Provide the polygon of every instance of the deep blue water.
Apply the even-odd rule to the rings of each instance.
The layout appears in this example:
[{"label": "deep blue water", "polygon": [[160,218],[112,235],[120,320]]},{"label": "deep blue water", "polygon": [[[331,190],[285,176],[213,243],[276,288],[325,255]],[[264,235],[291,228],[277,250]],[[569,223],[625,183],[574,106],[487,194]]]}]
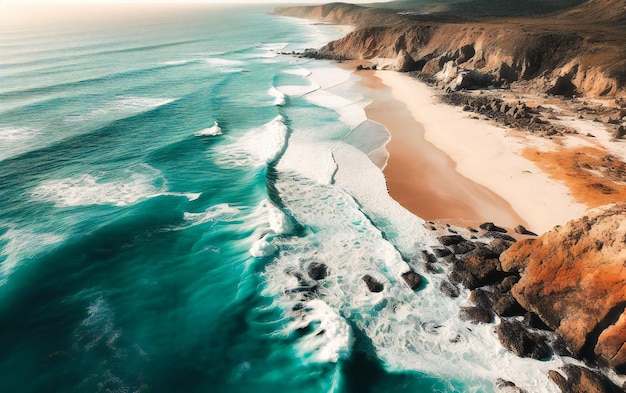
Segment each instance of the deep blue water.
[{"label": "deep blue water", "polygon": [[[371,190],[385,194],[380,172],[370,160],[385,130],[361,119],[364,102],[350,75],[328,64],[276,54],[320,45],[341,35],[337,28],[269,15],[267,7],[191,8],[153,16],[88,26],[54,25],[3,27],[0,37],[0,392],[492,392],[493,342],[481,342],[488,333],[450,320],[459,306],[436,291],[437,276],[423,291],[414,293],[397,279],[409,261],[419,272],[419,246],[428,242],[417,228],[421,222],[390,202],[359,194],[358,186],[371,181]],[[370,294],[360,277],[368,272],[387,285],[381,294]],[[325,263],[327,277],[315,280],[306,273],[313,262]]]}]

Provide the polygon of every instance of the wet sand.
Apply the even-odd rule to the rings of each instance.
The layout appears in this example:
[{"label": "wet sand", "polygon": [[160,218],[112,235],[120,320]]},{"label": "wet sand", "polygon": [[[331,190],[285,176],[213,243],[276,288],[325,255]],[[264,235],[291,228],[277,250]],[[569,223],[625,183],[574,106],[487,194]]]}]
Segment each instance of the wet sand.
[{"label": "wet sand", "polygon": [[472,225],[487,221],[510,227],[528,224],[513,209],[507,201],[485,187],[463,176],[456,171],[456,164],[448,155],[424,139],[424,127],[413,118],[405,103],[392,97],[391,88],[385,86],[373,71],[360,71],[359,75],[363,84],[370,89],[364,94],[374,102],[365,108],[368,118],[385,125],[392,135],[391,140],[386,147],[390,155],[384,171],[390,195],[409,211],[427,220],[440,220],[461,226]]}]

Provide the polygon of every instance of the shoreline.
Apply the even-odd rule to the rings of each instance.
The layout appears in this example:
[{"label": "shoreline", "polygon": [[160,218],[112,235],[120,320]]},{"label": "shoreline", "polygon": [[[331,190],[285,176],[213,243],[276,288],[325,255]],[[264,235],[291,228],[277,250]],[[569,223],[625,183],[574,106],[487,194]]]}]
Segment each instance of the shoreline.
[{"label": "shoreline", "polygon": [[407,75],[393,71],[358,71],[361,84],[368,88],[365,96],[373,101],[365,110],[369,118],[384,125],[392,135],[387,147],[390,157],[384,171],[390,195],[409,211],[427,220],[435,220],[462,226],[489,221],[512,228],[520,224],[534,232],[541,233],[583,215],[589,206],[576,202],[567,186],[559,181],[553,179],[535,163],[522,156],[525,146],[522,140],[508,135],[509,131],[483,120],[470,118],[460,108],[437,102],[433,88]]},{"label": "shoreline", "polygon": [[429,142],[424,138],[425,132],[423,125],[414,119],[405,102],[393,98],[393,92],[374,71],[363,71],[358,74],[361,78],[360,82],[369,88],[364,95],[373,102],[364,109],[368,118],[385,126],[392,136],[386,147],[389,154],[387,164],[383,170],[390,196],[412,213],[426,220],[434,220],[446,222],[458,226],[476,225],[488,221],[494,221],[502,225],[512,228],[518,225],[527,225],[524,219],[516,213],[508,202],[485,187],[458,173],[455,168],[456,164],[446,153]]}]

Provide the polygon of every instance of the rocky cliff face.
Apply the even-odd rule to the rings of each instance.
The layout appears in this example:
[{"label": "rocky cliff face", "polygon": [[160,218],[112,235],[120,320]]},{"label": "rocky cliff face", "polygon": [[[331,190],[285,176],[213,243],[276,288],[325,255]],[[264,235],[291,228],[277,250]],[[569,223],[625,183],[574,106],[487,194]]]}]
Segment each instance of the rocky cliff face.
[{"label": "rocky cliff face", "polygon": [[[498,84],[520,82],[532,84],[536,90],[558,95],[585,95],[591,97],[626,97],[626,26],[620,22],[626,14],[623,0],[591,1],[580,7],[548,17],[534,18],[492,18],[481,21],[458,21],[452,16],[430,15],[415,15],[335,3],[324,6],[281,9],[276,11],[287,15],[316,18],[329,22],[357,25],[358,29],[341,39],[330,43],[321,49],[323,55],[337,58],[373,60],[379,67],[405,71],[421,71],[433,75],[442,71],[447,64],[456,67],[454,71],[473,70],[489,76]],[[588,15],[600,15],[590,19]]]},{"label": "rocky cliff face", "polygon": [[544,322],[563,338],[572,352],[589,359],[598,361],[616,369],[620,374],[626,371],[626,204],[609,206],[591,210],[583,218],[569,222],[565,227],[557,227],[538,238],[518,242],[500,257],[503,270],[521,272],[521,279],[512,288],[512,294],[523,307],[538,314]]}]

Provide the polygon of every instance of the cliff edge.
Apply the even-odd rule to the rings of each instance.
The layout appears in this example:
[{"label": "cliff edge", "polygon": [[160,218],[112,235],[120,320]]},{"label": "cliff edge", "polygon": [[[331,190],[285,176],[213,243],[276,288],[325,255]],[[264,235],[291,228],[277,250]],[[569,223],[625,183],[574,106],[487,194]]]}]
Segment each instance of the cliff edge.
[{"label": "cliff edge", "polygon": [[456,13],[452,10],[438,13],[429,13],[364,7],[342,3],[334,3],[321,6],[278,8],[275,13],[291,16],[313,18],[332,23],[355,25],[357,29],[343,38],[332,42],[320,49],[321,56],[341,59],[370,60],[379,67],[403,71],[421,71],[429,75],[449,82],[459,74],[471,70],[475,75],[483,75],[478,79],[498,86],[519,83],[534,91],[566,96],[582,95],[587,97],[626,98],[626,0],[591,0],[573,7],[541,16],[496,16],[480,17],[470,13]]},{"label": "cliff edge", "polygon": [[564,339],[568,347],[574,354],[610,366],[620,373],[626,373],[626,203],[593,209],[580,219],[572,221],[563,227],[558,226],[536,239],[523,240],[515,244],[500,257],[503,270],[519,272],[522,278],[510,290],[514,297],[525,309],[535,312],[545,323]]}]

